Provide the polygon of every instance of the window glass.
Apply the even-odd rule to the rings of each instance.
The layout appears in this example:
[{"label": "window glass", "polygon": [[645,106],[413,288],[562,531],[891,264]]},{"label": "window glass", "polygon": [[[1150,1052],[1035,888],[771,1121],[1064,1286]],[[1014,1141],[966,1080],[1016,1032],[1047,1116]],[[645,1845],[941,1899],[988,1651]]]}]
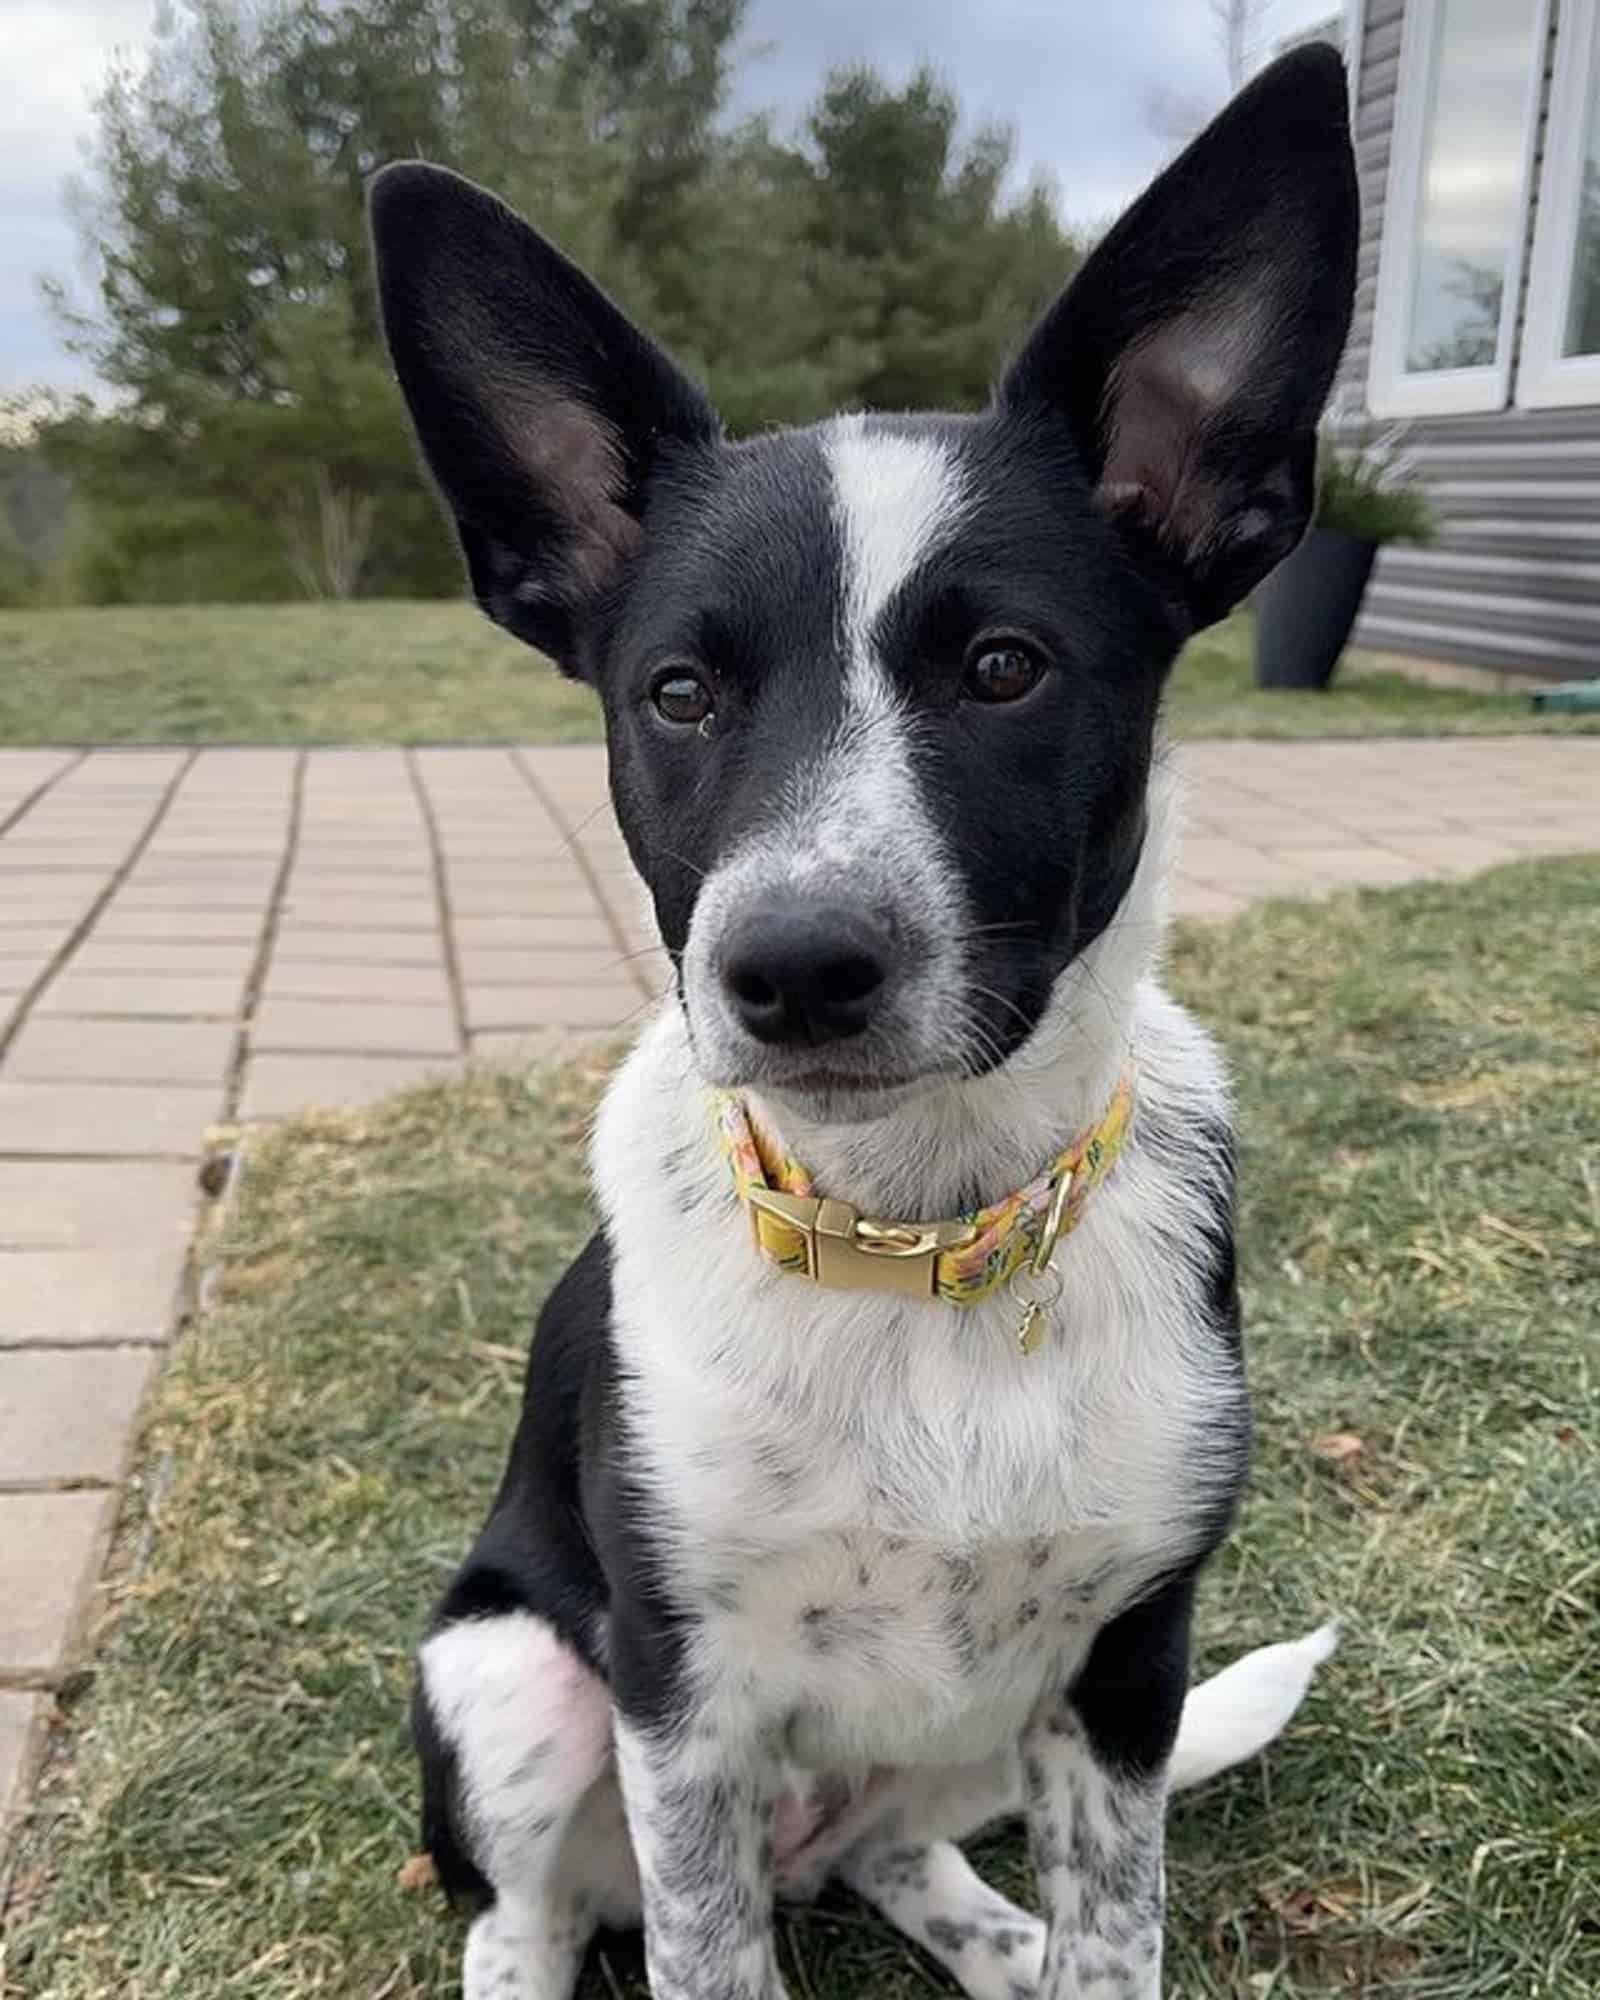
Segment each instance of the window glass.
[{"label": "window glass", "polygon": [[1406,342],[1406,372],[1423,373],[1493,365],[1498,357],[1503,294],[1523,221],[1519,211],[1536,0],[1439,0],[1415,237],[1415,264]]},{"label": "window glass", "polygon": [[1585,145],[1580,167],[1581,179],[1569,306],[1562,353],[1567,356],[1600,355],[1600,34],[1595,35],[1588,82]]}]

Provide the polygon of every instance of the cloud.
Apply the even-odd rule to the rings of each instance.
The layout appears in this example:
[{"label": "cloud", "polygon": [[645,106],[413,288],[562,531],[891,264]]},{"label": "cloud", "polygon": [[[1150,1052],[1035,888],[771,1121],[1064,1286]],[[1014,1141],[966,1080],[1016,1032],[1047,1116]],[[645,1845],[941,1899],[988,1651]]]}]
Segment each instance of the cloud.
[{"label": "cloud", "polygon": [[[957,0],[753,0],[745,45],[754,58],[738,83],[738,108],[773,106],[795,121],[831,65],[866,60],[898,82],[925,59],[952,85],[970,121],[1009,124],[1017,133],[1020,168],[1053,175],[1066,216],[1090,224],[1107,221],[1159,166],[1170,147],[1149,129],[1145,103],[1151,87],[1220,104],[1226,89],[1208,7],[1195,0]],[[8,250],[0,278],[0,391],[45,381],[77,386],[85,371],[65,350],[37,294],[39,272],[70,278],[78,274],[76,239],[63,201],[66,180],[81,169],[93,125],[91,103],[115,57],[142,51],[154,25],[157,0],[0,0],[4,7],[8,97],[0,143],[0,228]],[[1277,0],[1269,14],[1269,32],[1283,35],[1333,11],[1334,0]]]}]

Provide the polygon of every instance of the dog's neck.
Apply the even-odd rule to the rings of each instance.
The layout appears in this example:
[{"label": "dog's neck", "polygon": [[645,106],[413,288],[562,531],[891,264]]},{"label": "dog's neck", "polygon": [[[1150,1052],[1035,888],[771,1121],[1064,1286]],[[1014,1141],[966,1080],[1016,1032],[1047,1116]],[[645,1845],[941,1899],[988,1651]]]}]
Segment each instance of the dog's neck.
[{"label": "dog's neck", "polygon": [[1003,1064],[979,1076],[944,1081],[892,1102],[880,1114],[852,1122],[828,1121],[777,1095],[747,1094],[757,1123],[803,1164],[820,1193],[852,1203],[867,1213],[898,1219],[936,1219],[1001,1198],[1028,1182],[1065,1144],[1102,1118],[1120,1077],[1137,1059],[1133,1027],[1137,990],[1154,965],[1165,924],[1165,892],[1175,837],[1176,787],[1169,773],[1161,768],[1151,782],[1148,832],[1133,881],[1109,927],[1061,974],[1045,1014],[1024,1045]]}]

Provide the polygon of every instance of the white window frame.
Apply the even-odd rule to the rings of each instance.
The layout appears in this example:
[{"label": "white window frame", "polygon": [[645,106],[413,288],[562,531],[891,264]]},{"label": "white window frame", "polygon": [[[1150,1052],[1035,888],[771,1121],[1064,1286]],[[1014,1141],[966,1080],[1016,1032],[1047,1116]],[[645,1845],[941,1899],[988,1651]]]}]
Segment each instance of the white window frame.
[{"label": "white window frame", "polygon": [[1600,0],[1563,0],[1558,30],[1516,393],[1518,407],[1534,408],[1600,404],[1600,355],[1568,357],[1562,353],[1570,302],[1590,111],[1588,87],[1600,24]]},{"label": "white window frame", "polygon": [[1549,0],[1537,0],[1532,30],[1527,94],[1524,105],[1522,163],[1515,210],[1518,220],[1506,267],[1495,363],[1488,365],[1423,373],[1405,369],[1416,268],[1415,246],[1435,49],[1444,0],[1409,0],[1405,13],[1384,215],[1368,385],[1368,407],[1374,416],[1398,418],[1494,411],[1509,403],[1513,353],[1549,22]]},{"label": "white window frame", "polygon": [[1361,102],[1361,85],[1367,0],[1343,0],[1344,40],[1344,53],[1347,75],[1352,133],[1357,127]]}]

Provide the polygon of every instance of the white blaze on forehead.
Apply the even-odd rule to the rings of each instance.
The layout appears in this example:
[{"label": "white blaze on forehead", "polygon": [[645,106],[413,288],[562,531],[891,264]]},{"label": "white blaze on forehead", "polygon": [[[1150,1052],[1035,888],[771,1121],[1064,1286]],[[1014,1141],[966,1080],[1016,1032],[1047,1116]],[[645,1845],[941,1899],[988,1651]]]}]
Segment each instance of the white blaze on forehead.
[{"label": "white blaze on forehead", "polygon": [[824,447],[833,484],[835,511],[841,533],[851,689],[858,699],[868,692],[864,682],[876,681],[870,638],[873,624],[898,589],[959,522],[967,501],[960,466],[950,451],[937,439],[870,430],[863,419],[852,416],[832,425]]}]

